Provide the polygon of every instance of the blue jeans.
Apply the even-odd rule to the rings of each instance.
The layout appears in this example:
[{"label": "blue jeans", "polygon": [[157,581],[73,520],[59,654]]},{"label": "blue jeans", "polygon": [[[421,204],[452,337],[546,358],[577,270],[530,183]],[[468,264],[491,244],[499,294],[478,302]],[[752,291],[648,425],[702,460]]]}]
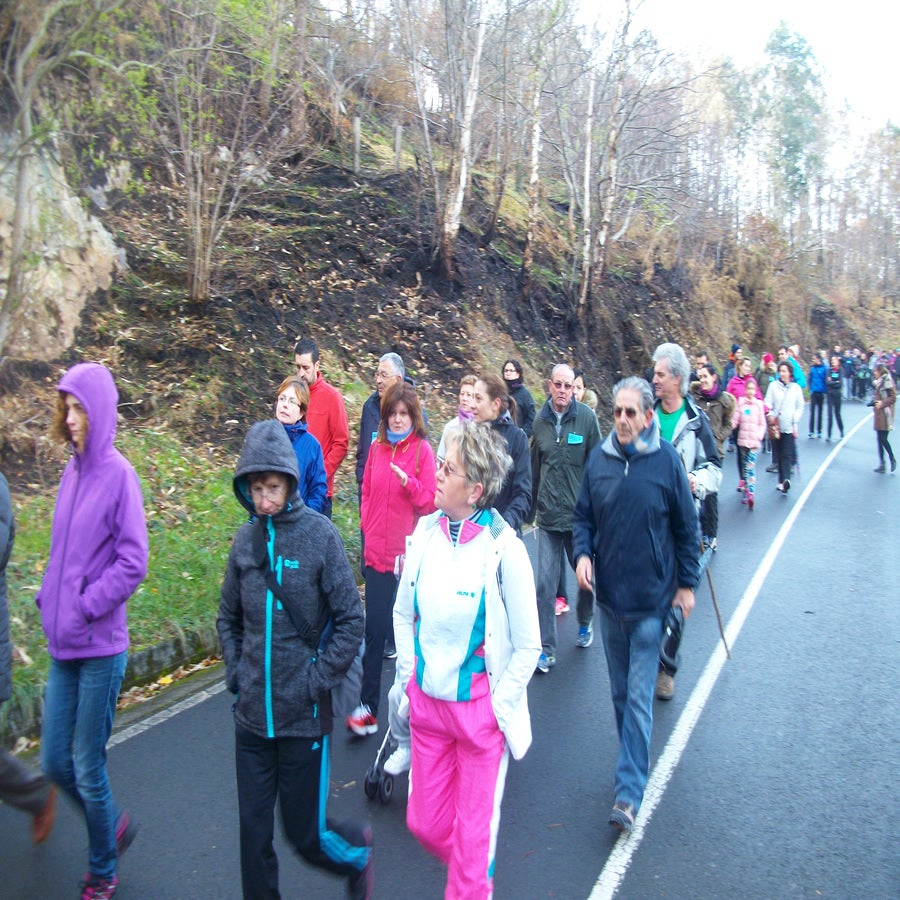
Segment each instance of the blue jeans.
[{"label": "blue jeans", "polygon": [[109,879],[115,874],[117,861],[116,832],[117,809],[114,804],[107,774],[106,745],[111,733],[117,698],[126,667],[127,651],[112,656],[69,660],[51,659],[45,694],[41,744],[41,763],[46,776],[70,797],[85,815],[89,840],[89,872],[96,876]]},{"label": "blue jeans", "polygon": [[640,807],[649,773],[649,757],[652,722],[653,701],[659,658],[659,646],[662,630],[662,618],[655,616],[639,619],[622,619],[600,605],[599,625],[606,656],[612,697],[620,743],[616,772],[616,800],[633,804],[636,810]]}]

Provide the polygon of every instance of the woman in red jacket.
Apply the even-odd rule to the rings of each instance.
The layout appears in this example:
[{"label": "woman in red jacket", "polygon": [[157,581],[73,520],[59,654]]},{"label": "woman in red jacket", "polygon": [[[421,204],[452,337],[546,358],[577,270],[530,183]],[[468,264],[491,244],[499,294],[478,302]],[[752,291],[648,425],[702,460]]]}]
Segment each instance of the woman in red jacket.
[{"label": "woman in red jacket", "polygon": [[394,601],[407,537],[412,534],[419,517],[433,511],[436,486],[436,462],[429,443],[420,405],[413,386],[402,380],[388,389],[382,397],[377,438],[371,447],[363,476],[360,523],[364,538],[366,631],[360,704],[347,719],[347,728],[361,736],[377,733],[376,717],[381,690],[381,673],[385,643],[390,631]]}]

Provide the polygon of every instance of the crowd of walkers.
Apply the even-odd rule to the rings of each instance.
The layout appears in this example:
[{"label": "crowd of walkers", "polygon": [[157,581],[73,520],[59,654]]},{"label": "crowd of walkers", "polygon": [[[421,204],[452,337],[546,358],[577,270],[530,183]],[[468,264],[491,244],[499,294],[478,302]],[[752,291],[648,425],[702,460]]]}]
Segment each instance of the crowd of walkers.
[{"label": "crowd of walkers", "polygon": [[[340,535],[331,522],[335,474],[350,449],[350,430],[343,397],[322,375],[316,341],[304,337],[294,348],[295,373],[278,384],[272,419],[251,426],[233,478],[234,497],[246,515],[230,550],[217,621],[233,708],[243,896],[278,897],[278,865],[273,844],[276,801],[288,841],[308,862],[345,879],[349,897],[372,896],[372,832],[366,824],[334,823],[327,816],[330,742],[336,718],[358,739],[378,733],[383,659],[396,657],[395,679],[388,693],[392,751],[383,768],[392,776],[410,771],[407,818],[410,830],[447,868],[446,898],[490,897],[506,770],[532,743],[526,688],[534,672],[547,676],[557,664],[557,616],[569,610],[564,581],[569,566],[576,574],[577,648],[591,647],[596,623],[605,652],[620,744],[609,824],[626,833],[635,825],[648,775],[653,702],[674,696],[677,655],[659,651],[661,636],[680,629],[694,607],[694,589],[718,542],[718,506],[728,452],[735,454],[739,498],[752,511],[760,498],[758,461],[769,450],[778,493],[788,495],[798,466],[798,437],[830,440],[843,438],[842,400],[872,406],[880,474],[896,471],[892,432],[900,352],[816,351],[807,367],[794,344],[753,360],[735,343],[721,372],[708,353],[695,353],[693,365],[677,343],[660,344],[645,378],[629,376],[615,384],[611,408],[601,409],[582,372],[562,360],[551,367],[541,402],[536,405],[519,361],[508,358],[498,372],[465,373],[459,382],[457,414],[431,430],[415,386],[397,352],[379,358],[372,393],[363,406],[356,452],[364,607]],[[89,855],[82,899],[110,898],[117,892],[119,859],[136,836],[138,823],[114,801],[105,756],[128,652],[126,603],[147,573],[148,545],[139,478],[115,446],[118,396],[112,374],[103,365],[83,362],[60,379],[52,433],[73,451],[60,483],[47,566],[37,596],[51,659],[44,704],[40,771],[0,755],[0,798],[32,814],[34,841],[44,841],[53,825],[57,788],[78,808],[87,826]],[[0,481],[0,702],[8,696],[9,643],[4,571],[15,532],[6,482]],[[357,663],[361,669],[354,709],[339,713],[333,693]],[[529,526],[538,540],[534,569],[520,537]],[[604,439],[598,415],[614,423]]]}]

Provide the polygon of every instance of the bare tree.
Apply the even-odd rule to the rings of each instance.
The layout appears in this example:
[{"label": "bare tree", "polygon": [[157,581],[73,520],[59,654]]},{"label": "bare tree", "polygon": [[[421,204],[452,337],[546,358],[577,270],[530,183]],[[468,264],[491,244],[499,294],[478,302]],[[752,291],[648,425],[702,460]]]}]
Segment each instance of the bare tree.
[{"label": "bare tree", "polygon": [[[183,192],[186,234],[187,290],[192,302],[208,299],[215,252],[230,221],[248,197],[266,184],[273,164],[310,148],[302,97],[302,75],[292,65],[303,58],[306,5],[298,1],[294,21],[284,17],[285,5],[258,0],[237,5],[218,0],[172,0],[158,4],[159,42],[145,47],[153,85],[160,89],[159,127],[167,157],[176,169]],[[284,66],[277,65],[282,54],[270,52],[284,43],[290,48]]]}]

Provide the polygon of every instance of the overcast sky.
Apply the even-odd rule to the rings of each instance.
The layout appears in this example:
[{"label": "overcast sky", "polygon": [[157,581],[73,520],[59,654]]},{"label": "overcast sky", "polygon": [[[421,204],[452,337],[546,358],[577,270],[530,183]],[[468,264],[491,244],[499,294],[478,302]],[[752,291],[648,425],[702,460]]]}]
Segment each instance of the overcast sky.
[{"label": "overcast sky", "polygon": [[[900,65],[898,61],[898,43],[900,39],[900,4],[895,0],[849,0],[834,2],[819,0],[755,0],[737,3],[720,0],[645,0],[637,13],[637,26],[651,30],[665,49],[700,53],[699,60],[707,61],[719,55],[731,56],[740,67],[756,64],[763,59],[765,44],[780,20],[784,20],[790,29],[807,40],[824,73],[824,84],[833,108],[840,108],[844,99],[858,116],[868,120],[866,131],[882,127],[889,120],[900,126]],[[600,0],[600,8],[611,14],[613,9],[622,10],[621,0]],[[598,0],[587,0],[592,6]]]}]

